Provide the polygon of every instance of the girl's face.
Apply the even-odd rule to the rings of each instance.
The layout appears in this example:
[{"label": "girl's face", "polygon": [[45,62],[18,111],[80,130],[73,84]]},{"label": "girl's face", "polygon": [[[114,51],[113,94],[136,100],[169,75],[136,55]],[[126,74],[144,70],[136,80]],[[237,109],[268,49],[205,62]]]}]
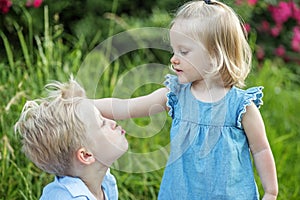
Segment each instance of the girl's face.
[{"label": "girl's face", "polygon": [[170,60],[172,64],[174,70],[178,77],[179,83],[185,83],[199,81],[205,79],[205,76],[210,69],[211,64],[209,55],[206,49],[203,44],[199,41],[194,39],[190,36],[183,32],[187,29],[186,23],[192,23],[185,20],[180,20],[175,22],[170,30],[170,43],[173,50],[173,55]]},{"label": "girl's face", "polygon": [[103,117],[99,111],[91,102],[87,100],[83,100],[79,105],[78,109],[80,118],[85,125],[87,137],[86,148],[93,153],[94,157],[101,163],[107,166],[109,166],[122,155],[127,151],[128,147],[128,143],[125,137],[125,130],[123,130],[121,126],[118,126],[116,122],[112,120]]}]

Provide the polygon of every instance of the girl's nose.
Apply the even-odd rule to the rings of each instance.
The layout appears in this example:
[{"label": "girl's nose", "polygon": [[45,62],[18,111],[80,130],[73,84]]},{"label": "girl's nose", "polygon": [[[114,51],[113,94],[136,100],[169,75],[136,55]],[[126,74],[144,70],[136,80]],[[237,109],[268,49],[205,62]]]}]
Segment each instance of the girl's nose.
[{"label": "girl's nose", "polygon": [[174,53],[170,60],[171,63],[175,65],[178,65],[179,64],[179,60],[175,54]]}]

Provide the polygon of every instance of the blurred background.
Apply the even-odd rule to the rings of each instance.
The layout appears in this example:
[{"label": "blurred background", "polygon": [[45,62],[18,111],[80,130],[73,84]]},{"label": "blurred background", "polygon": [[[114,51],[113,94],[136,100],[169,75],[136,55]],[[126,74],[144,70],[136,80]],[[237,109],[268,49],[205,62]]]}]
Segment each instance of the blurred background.
[{"label": "blurred background", "polygon": [[[53,176],[45,173],[38,169],[25,157],[21,151],[20,137],[14,134],[13,126],[17,119],[26,100],[38,98],[45,95],[43,87],[51,80],[67,81],[71,73],[76,75],[88,55],[100,44],[108,38],[122,32],[147,27],[168,28],[175,12],[185,1],[175,0],[157,0],[149,1],[127,0],[72,0],[0,0],[0,117],[0,199],[38,199],[44,186],[53,180]],[[225,0],[224,2],[232,7],[244,21],[248,34],[249,43],[253,51],[253,68],[246,82],[247,87],[264,85],[264,104],[261,109],[270,143],[275,157],[277,167],[279,183],[279,194],[278,199],[288,200],[298,199],[300,195],[300,122],[299,116],[300,110],[300,0],[281,1],[277,0]],[[147,63],[159,63],[168,67],[171,51],[147,48],[134,50],[123,55],[109,64],[109,68],[103,72],[94,97],[100,98],[112,96],[121,76],[138,66]],[[124,172],[115,166],[111,170],[118,180],[119,194],[119,199],[156,199],[164,167],[158,167],[154,170],[140,173]],[[163,127],[150,136],[143,132],[127,136],[130,144],[130,152],[148,153],[169,145],[169,136],[170,118],[165,116]],[[142,85],[130,94],[132,97],[146,94],[163,85],[158,83]],[[128,122],[124,121],[122,126],[126,128],[126,124],[133,122],[139,127],[147,126],[152,120],[148,118],[139,118]],[[262,193],[262,189],[259,179],[256,180]],[[142,164],[137,159],[134,164]],[[164,153],[167,158],[168,147]],[[133,80],[139,84],[139,78]],[[166,73],[170,73],[166,67]]]}]

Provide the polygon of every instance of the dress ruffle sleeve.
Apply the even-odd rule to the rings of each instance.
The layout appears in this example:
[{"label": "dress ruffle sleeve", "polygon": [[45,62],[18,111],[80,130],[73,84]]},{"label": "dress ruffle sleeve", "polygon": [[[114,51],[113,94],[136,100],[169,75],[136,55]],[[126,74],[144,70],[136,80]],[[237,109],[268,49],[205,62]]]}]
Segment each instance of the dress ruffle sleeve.
[{"label": "dress ruffle sleeve", "polygon": [[250,103],[252,102],[259,108],[263,103],[262,99],[263,95],[263,91],[262,93],[263,87],[261,86],[258,87],[253,87],[246,90],[245,91],[244,99],[242,103],[241,104],[240,108],[238,112],[237,126],[240,128],[242,128],[242,124],[241,123],[243,114],[246,112],[246,107],[252,104]]},{"label": "dress ruffle sleeve", "polygon": [[179,85],[177,76],[169,74],[168,74],[165,76],[166,80],[165,79],[164,84],[169,90],[169,91],[166,96],[167,96],[167,100],[168,99],[166,104],[170,109],[168,113],[170,117],[171,115],[172,119],[174,115],[174,105],[176,105],[178,101],[178,100],[177,96],[180,89],[180,85]]}]

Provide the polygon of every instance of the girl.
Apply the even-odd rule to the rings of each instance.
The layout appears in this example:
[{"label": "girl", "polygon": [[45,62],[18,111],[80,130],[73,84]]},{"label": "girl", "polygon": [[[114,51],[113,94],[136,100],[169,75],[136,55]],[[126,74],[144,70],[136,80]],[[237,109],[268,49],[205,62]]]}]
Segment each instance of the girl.
[{"label": "girl", "polygon": [[172,69],[178,76],[167,75],[165,83],[166,87],[157,90],[146,96],[130,99],[121,99],[111,98],[95,100],[95,105],[105,117],[117,119],[121,119],[146,116],[167,110],[173,120],[170,133],[171,143],[171,153],[163,176],[158,199],[166,200],[175,199],[232,200],[236,199],[249,200],[260,199],[255,181],[249,148],[264,189],[264,200],[273,200],[277,198],[278,189],[275,165],[272,153],[266,136],[264,124],[258,108],[262,103],[262,87],[256,87],[244,90],[238,88],[244,86],[244,81],[250,70],[252,55],[245,35],[244,28],[234,11],[222,2],[205,0],[188,2],[180,8],[171,24],[170,35],[170,43],[174,53],[171,59]]}]

